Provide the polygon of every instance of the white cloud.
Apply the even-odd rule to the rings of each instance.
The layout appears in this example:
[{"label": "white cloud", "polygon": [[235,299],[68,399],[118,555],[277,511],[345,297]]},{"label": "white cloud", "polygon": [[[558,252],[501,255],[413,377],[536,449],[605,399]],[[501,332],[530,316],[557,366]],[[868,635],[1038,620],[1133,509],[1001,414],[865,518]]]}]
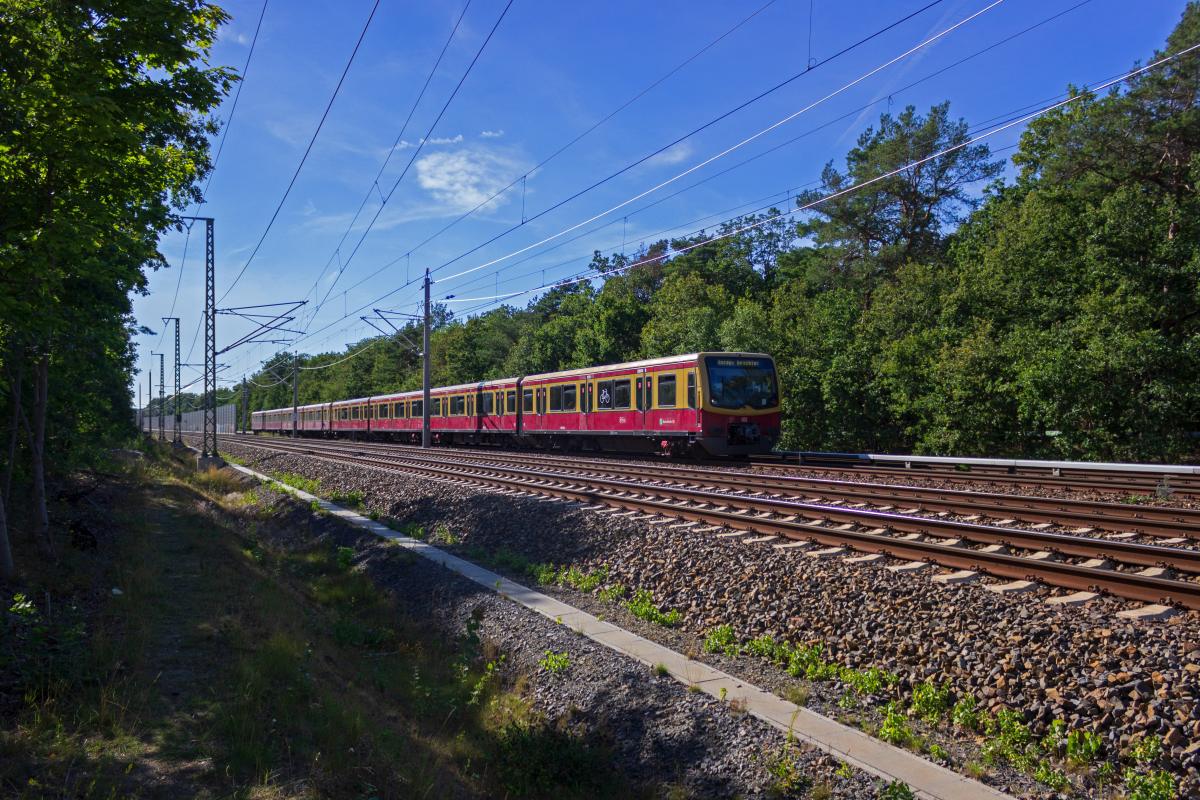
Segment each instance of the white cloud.
[{"label": "white cloud", "polygon": [[[524,167],[517,159],[490,149],[468,148],[452,152],[432,153],[417,160],[416,165],[418,184],[441,203],[460,211],[467,211],[488,200],[493,194],[509,184],[514,176],[521,174]],[[491,202],[490,207],[497,207],[508,201],[508,192]]]},{"label": "white cloud", "polygon": [[414,148],[423,143],[426,145],[449,145],[463,143],[464,137],[461,133],[451,137],[432,137],[428,139],[421,138],[414,142],[402,139],[396,146],[394,150],[404,150]]},{"label": "white cloud", "polygon": [[240,32],[233,35],[232,40],[237,44],[241,46],[246,46],[250,44],[250,38],[245,34]]},{"label": "white cloud", "polygon": [[503,137],[505,132],[502,128],[498,130],[484,130],[480,132],[481,137],[486,138],[498,138]]},{"label": "white cloud", "polygon": [[664,151],[653,156],[645,162],[647,166],[665,166],[678,164],[688,159],[693,154],[694,149],[690,143],[685,141],[668,148]]}]

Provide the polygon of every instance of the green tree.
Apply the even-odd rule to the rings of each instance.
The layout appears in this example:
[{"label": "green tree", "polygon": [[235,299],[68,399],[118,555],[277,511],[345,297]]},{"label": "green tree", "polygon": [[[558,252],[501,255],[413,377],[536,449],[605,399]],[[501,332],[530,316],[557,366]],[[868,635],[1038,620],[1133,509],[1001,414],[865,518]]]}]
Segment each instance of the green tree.
[{"label": "green tree", "polygon": [[[107,0],[68,3],[60,0],[4,0],[0,5],[0,231],[0,316],[10,377],[7,403],[15,407],[26,390],[16,374],[28,374],[32,390],[25,441],[30,463],[32,529],[44,552],[50,550],[44,479],[49,456],[62,468],[88,451],[80,434],[108,439],[131,430],[128,394],[122,398],[113,388],[129,381],[130,292],[145,290],[144,268],[164,265],[156,247],[157,235],[173,223],[172,211],[199,197],[198,181],[209,169],[207,137],[217,129],[208,116],[231,86],[232,72],[205,63],[215,32],[226,16],[219,8],[197,0]],[[81,380],[83,375],[103,370],[116,377]],[[59,414],[59,410],[87,406],[88,414]],[[16,362],[28,363],[29,370],[16,370]],[[80,394],[81,385],[96,393]]]},{"label": "green tree", "polygon": [[[800,207],[820,201],[799,229],[822,249],[827,268],[845,280],[869,290],[907,261],[936,257],[941,249],[943,231],[958,224],[965,213],[977,205],[971,186],[994,179],[1002,171],[1002,163],[991,159],[987,145],[966,146],[939,157],[904,167],[969,140],[966,121],[950,119],[948,102],[936,105],[922,118],[911,105],[897,116],[881,115],[878,125],[864,132],[846,158],[846,172],[839,172],[830,161],[822,173],[822,186],[796,198]],[[864,189],[837,195],[855,185],[864,185]]]}]

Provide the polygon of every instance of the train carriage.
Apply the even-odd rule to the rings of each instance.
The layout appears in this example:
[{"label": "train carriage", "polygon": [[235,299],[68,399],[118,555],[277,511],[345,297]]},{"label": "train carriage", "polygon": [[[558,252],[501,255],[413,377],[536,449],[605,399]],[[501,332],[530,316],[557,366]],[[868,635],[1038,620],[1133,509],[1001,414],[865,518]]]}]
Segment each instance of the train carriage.
[{"label": "train carriage", "polygon": [[[430,428],[436,443],[482,443],[531,446],[544,449],[654,451],[677,455],[702,451],[714,455],[741,455],[769,451],[778,440],[780,429],[779,393],[774,362],[767,354],[713,352],[691,354],[436,388],[430,390]],[[419,441],[422,428],[423,394],[415,391],[303,406],[298,429],[306,435],[327,435]],[[276,409],[252,414],[253,431],[291,431],[291,409]]]}]

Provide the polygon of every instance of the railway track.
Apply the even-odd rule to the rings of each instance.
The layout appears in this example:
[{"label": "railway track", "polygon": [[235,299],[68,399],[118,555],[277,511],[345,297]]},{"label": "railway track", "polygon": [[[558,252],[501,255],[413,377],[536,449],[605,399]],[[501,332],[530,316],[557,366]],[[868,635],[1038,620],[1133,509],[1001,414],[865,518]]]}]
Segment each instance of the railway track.
[{"label": "railway track", "polygon": [[[887,484],[727,470],[718,471],[651,462],[576,458],[543,454],[469,450],[438,450],[436,454],[412,446],[372,443],[352,443],[355,451],[403,454],[432,463],[511,463],[569,470],[590,476],[618,478],[744,492],[769,492],[797,498],[809,496],[811,502],[839,502],[868,504],[885,511],[900,507],[906,514],[937,513],[961,515],[973,521],[989,517],[1002,525],[1019,522],[1037,525],[1050,524],[1076,527],[1083,534],[1098,529],[1178,540],[1200,540],[1200,510],[1073,499],[1052,498]],[[301,439],[301,443],[311,446],[331,443]]]},{"label": "railway track", "polygon": [[[572,471],[559,466],[502,464],[438,454],[387,451],[387,446],[238,437],[238,442],[252,447],[481,485],[504,491],[540,495],[611,508],[825,545],[1013,579],[1034,581],[1075,590],[1110,594],[1128,599],[1200,609],[1200,584],[1192,577],[1200,573],[1200,551],[1090,537],[999,527],[960,520],[917,517],[899,513],[806,502],[757,494],[733,493],[663,482],[655,483],[587,473],[594,465]],[[1015,555],[1009,548],[1030,552]],[[1171,577],[1176,571],[1188,577]]]},{"label": "railway track", "polygon": [[921,463],[912,467],[898,466],[860,465],[848,461],[836,464],[802,463],[774,456],[752,457],[753,462],[762,470],[802,470],[814,472],[852,474],[883,481],[900,478],[982,483],[1051,488],[1073,491],[1099,491],[1109,493],[1148,495],[1153,496],[1162,491],[1178,497],[1200,498],[1200,480],[1193,475],[1150,474],[1100,470],[1012,468],[975,466],[960,468],[950,465]]}]

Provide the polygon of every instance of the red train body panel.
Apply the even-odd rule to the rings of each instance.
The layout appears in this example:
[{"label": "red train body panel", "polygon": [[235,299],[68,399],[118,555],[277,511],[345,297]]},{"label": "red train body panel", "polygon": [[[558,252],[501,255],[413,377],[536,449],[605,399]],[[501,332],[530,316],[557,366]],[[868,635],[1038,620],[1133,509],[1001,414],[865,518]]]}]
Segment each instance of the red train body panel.
[{"label": "red train body panel", "polygon": [[[700,449],[716,456],[768,452],[778,440],[780,425],[779,393],[774,364],[769,355],[746,353],[699,353],[430,389],[430,426],[436,442],[514,444],[550,449],[641,451],[655,450],[675,454]],[[422,392],[414,391],[303,406],[297,409],[297,430],[307,436],[342,436],[420,441],[422,425]],[[291,408],[255,412],[252,416],[253,432],[291,432]]]}]

